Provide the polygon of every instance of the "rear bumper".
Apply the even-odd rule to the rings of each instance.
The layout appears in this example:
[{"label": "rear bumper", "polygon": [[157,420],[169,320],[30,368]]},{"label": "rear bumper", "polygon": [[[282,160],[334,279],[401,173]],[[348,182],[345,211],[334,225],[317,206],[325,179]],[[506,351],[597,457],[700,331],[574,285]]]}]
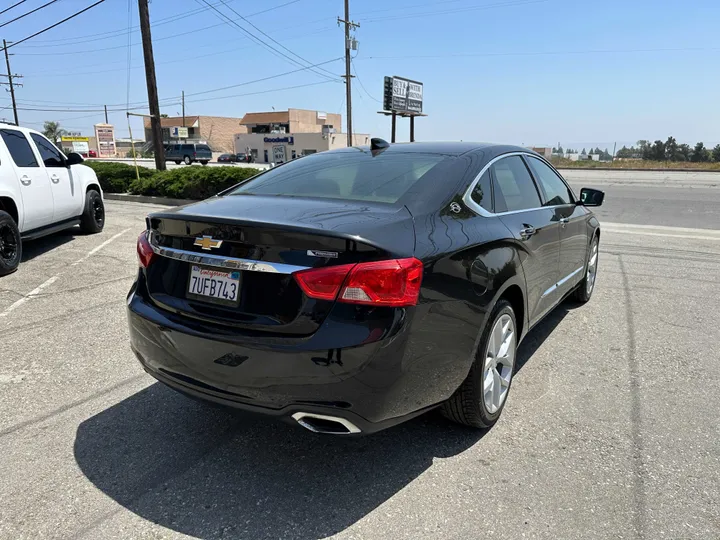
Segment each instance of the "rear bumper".
[{"label": "rear bumper", "polygon": [[[128,317],[132,349],[146,371],[161,382],[193,397],[251,412],[292,420],[292,415],[299,412],[312,413],[346,419],[365,433],[377,431],[411,418],[433,407],[451,394],[455,387],[446,380],[434,380],[422,368],[427,358],[412,358],[411,323],[414,309],[398,309],[397,317],[383,339],[373,340],[352,327],[346,328],[327,321],[312,336],[288,338],[251,337],[209,333],[207,328],[198,328],[193,321],[162,310],[132,290],[128,298]],[[338,346],[339,334],[344,335],[345,346]],[[460,376],[447,374],[454,380]]]}]

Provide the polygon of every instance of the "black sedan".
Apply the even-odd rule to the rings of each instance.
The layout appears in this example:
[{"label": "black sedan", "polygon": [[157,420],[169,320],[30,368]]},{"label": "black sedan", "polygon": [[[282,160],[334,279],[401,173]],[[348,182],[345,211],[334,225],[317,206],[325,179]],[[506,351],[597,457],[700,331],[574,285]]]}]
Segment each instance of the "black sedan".
[{"label": "black sedan", "polygon": [[583,188],[578,199],[559,173],[538,154],[520,147],[465,143],[416,143],[391,145],[374,138],[371,146],[318,153],[274,168],[206,201],[150,215],[138,240],[139,272],[127,301],[132,349],[147,372],[170,387],[197,398],[294,421],[312,431],[336,434],[375,432],[437,407],[451,420],[481,428],[493,426],[505,405],[515,369],[516,347],[531,328],[568,295],[587,303],[593,291],[598,265],[599,222],[587,207],[601,205],[604,193]]},{"label": "black sedan", "polygon": [[219,163],[236,163],[242,161],[243,161],[238,154],[221,154],[217,159],[218,164]]}]

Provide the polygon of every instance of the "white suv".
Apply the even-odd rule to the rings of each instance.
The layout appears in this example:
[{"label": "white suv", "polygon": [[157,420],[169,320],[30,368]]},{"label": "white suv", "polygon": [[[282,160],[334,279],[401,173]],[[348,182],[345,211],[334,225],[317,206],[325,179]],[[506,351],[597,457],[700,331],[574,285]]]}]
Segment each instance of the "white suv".
[{"label": "white suv", "polygon": [[95,171],[82,164],[83,159],[79,154],[71,153],[66,157],[56,146],[40,133],[34,130],[0,123],[0,276],[10,273],[17,269],[22,256],[22,241],[34,239],[78,224],[84,233],[98,233],[104,228],[105,213],[101,189]]}]

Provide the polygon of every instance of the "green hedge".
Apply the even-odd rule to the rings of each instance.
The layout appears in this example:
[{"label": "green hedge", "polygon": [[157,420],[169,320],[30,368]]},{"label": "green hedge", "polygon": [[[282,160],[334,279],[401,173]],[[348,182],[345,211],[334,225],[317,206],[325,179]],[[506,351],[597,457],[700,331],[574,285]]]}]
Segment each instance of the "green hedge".
[{"label": "green hedge", "polygon": [[[136,180],[136,171],[134,166],[121,163],[90,161],[85,161],[84,164],[89,166],[95,171],[103,191],[109,193],[128,193],[131,181]],[[156,174],[156,171],[143,167],[137,167],[141,178],[147,178]]]},{"label": "green hedge", "polygon": [[205,199],[261,172],[260,170],[252,168],[225,166],[217,167],[184,167],[166,171],[157,171],[139,166],[140,180],[136,178],[135,166],[118,163],[85,162],[94,169],[104,191],[112,193],[129,193],[141,195],[166,197],[182,199]]}]

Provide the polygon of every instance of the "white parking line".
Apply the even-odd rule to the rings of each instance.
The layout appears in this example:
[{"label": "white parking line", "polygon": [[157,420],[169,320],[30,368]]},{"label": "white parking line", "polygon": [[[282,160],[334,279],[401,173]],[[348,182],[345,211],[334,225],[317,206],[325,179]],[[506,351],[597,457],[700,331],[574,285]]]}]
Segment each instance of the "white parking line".
[{"label": "white parking line", "polygon": [[[29,300],[40,295],[43,290],[51,285],[58,280],[62,273],[56,274],[58,275],[53,276],[5,309],[3,312],[0,312],[0,318],[6,317],[13,311]],[[127,228],[104,242],[98,246],[94,248],[84,256],[70,265],[71,267],[80,264],[109,244],[124,234],[131,230],[131,228]]]},{"label": "white parking line", "polygon": [[678,238],[715,241],[720,241],[720,231],[706,229],[675,227],[647,225],[640,225],[617,223],[601,222],[600,226],[602,231],[614,233],[653,236],[672,238]]}]

